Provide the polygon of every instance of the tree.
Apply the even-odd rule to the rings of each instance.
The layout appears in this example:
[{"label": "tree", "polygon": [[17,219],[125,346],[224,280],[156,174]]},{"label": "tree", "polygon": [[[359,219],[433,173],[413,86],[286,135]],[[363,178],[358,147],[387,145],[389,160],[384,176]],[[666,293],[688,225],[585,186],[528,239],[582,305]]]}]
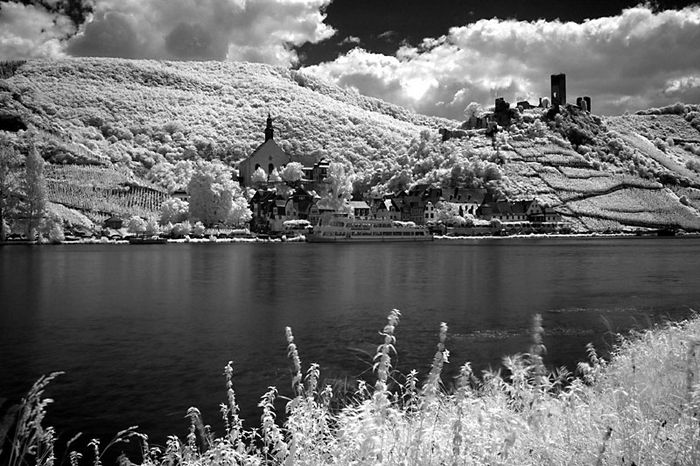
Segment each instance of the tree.
[{"label": "tree", "polygon": [[0,140],[0,241],[5,241],[9,228],[9,224],[8,220],[11,216],[15,216],[18,203],[18,194],[21,190],[21,181],[19,177],[21,163],[21,159],[18,152],[13,148],[7,140]]},{"label": "tree", "polygon": [[322,195],[319,204],[324,208],[340,211],[352,196],[352,175],[346,174],[344,164],[333,162],[329,165],[327,177],[328,187],[326,194]]},{"label": "tree", "polygon": [[228,222],[236,226],[249,222],[252,218],[252,213],[249,207],[248,203],[244,197],[238,197],[233,200],[232,206],[228,220]]},{"label": "tree", "polygon": [[146,232],[147,228],[147,222],[138,216],[132,216],[129,220],[127,228],[128,231],[137,235],[142,235]]},{"label": "tree", "polygon": [[269,178],[269,182],[272,183],[278,183],[282,182],[282,179],[277,169],[276,168],[270,173]]},{"label": "tree", "polygon": [[189,221],[185,221],[180,223],[176,223],[173,227],[171,233],[173,237],[177,238],[181,238],[187,236],[191,233],[192,229],[191,225]]},{"label": "tree", "polygon": [[410,184],[413,183],[413,179],[411,173],[407,168],[398,172],[391,177],[387,185],[387,189],[391,192],[396,193],[402,191],[407,190]]},{"label": "tree", "polygon": [[39,226],[39,230],[41,237],[50,242],[56,244],[63,242],[65,237],[62,219],[56,215],[51,215],[43,218]]},{"label": "tree", "polygon": [[26,232],[29,239],[33,240],[36,234],[36,230],[45,213],[46,203],[46,182],[44,176],[44,161],[33,144],[25,161],[25,215],[27,228]]},{"label": "tree", "polygon": [[302,164],[298,162],[290,162],[282,169],[281,176],[284,181],[291,184],[300,181],[302,178],[304,173]]},{"label": "tree", "polygon": [[258,186],[265,184],[267,181],[268,177],[266,173],[262,167],[258,167],[253,173],[251,176],[251,181],[253,185]]},{"label": "tree", "polygon": [[205,227],[200,221],[196,222],[192,229],[192,234],[197,237],[201,237],[204,235],[205,231]]},{"label": "tree", "polygon": [[161,206],[160,223],[162,225],[169,223],[178,223],[187,219],[189,214],[189,203],[178,198],[172,198],[163,202]]},{"label": "tree", "polygon": [[160,230],[159,224],[157,220],[153,217],[149,217],[146,222],[146,228],[144,233],[149,236],[154,236],[158,234]]},{"label": "tree", "polygon": [[[233,174],[231,168],[216,160],[215,162],[198,162],[187,189],[190,196],[189,211],[191,220],[200,221],[206,226],[211,226],[217,223],[238,222],[240,218],[246,217],[247,204],[239,184],[232,179]],[[240,208],[245,204],[245,209]]]},{"label": "tree", "polygon": [[483,107],[479,103],[475,102],[470,102],[472,103],[468,104],[464,111],[465,120],[469,120],[473,117],[480,117],[483,112]]}]

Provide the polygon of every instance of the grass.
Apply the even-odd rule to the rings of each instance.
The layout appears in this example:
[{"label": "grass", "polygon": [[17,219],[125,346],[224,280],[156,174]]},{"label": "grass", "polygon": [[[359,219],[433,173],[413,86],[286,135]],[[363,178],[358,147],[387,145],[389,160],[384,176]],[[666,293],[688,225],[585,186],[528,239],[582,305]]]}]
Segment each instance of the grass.
[{"label": "grass", "polygon": [[[320,372],[318,364],[309,364],[306,374],[291,329],[286,330],[294,397],[286,405],[286,422],[281,426],[275,416],[276,387],[272,387],[260,398],[261,418],[260,429],[243,429],[234,390],[234,371],[230,362],[225,368],[227,396],[220,409],[226,426],[221,436],[215,436],[204,423],[196,407],[187,412],[192,426],[185,441],[170,436],[165,449],[150,447],[147,436],[131,428],[123,431],[101,451],[98,441],[90,441],[88,453],[69,453],[70,464],[100,465],[105,451],[123,441],[136,441],[142,446],[142,465],[297,464],[392,464],[451,465],[476,464],[506,465],[697,464],[700,460],[700,387],[697,351],[700,346],[700,317],[633,334],[621,340],[608,362],[599,357],[592,346],[588,346],[589,361],[580,363],[576,375],[561,369],[549,373],[545,370],[546,350],[542,343],[543,328],[539,316],[534,319],[530,352],[503,358],[504,369],[475,377],[468,362],[462,365],[452,393],[445,392],[440,378],[442,366],[448,361],[449,351],[445,346],[446,324],[442,323],[431,371],[422,384],[414,370],[401,378],[391,369],[400,315],[395,309],[388,316],[375,357],[376,380],[373,387],[361,380],[355,393],[347,397],[341,408],[334,408],[332,388],[319,386]],[[42,399],[43,389],[53,376],[39,380],[22,404],[12,428],[0,430],[10,435],[0,440],[0,462],[10,457],[9,465],[53,464],[54,430],[40,426],[48,400]]]}]

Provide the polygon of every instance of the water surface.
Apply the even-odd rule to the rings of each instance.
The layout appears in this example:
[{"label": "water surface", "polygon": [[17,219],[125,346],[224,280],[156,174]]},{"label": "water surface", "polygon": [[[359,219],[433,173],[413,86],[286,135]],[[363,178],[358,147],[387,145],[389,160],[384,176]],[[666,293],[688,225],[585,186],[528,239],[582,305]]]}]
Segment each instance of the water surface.
[{"label": "water surface", "polygon": [[256,424],[258,399],[269,385],[277,385],[283,394],[291,394],[283,327],[293,327],[303,363],[320,362],[322,375],[336,382],[370,376],[370,358],[380,341],[378,334],[390,309],[399,308],[403,315],[397,330],[398,368],[402,373],[414,368],[425,374],[433,356],[440,322],[448,322],[451,358],[446,379],[467,359],[478,369],[498,366],[501,355],[527,351],[532,314],[542,313],[548,364],[574,366],[590,340],[603,349],[615,339],[611,332],[647,326],[664,318],[681,319],[700,306],[700,239],[692,238],[585,239],[491,239],[408,244],[251,244],[93,245],[42,247],[11,246],[0,249],[0,397],[19,398],[39,375],[58,370],[67,371],[48,391],[57,402],[51,406],[49,419],[66,438],[81,429],[88,436],[110,437],[125,426],[138,425],[158,444],[170,434],[184,435],[188,426],[184,416],[189,406],[198,406],[215,430],[221,431],[217,407],[225,398],[223,365],[233,359],[235,372],[234,384],[246,420]]}]

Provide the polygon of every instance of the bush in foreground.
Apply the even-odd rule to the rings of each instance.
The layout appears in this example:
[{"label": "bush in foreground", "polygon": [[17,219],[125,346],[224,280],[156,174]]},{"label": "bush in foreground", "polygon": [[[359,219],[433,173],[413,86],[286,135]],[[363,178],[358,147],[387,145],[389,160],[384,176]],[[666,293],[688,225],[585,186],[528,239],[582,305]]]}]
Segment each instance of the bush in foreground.
[{"label": "bush in foreground", "polygon": [[[589,362],[579,364],[577,378],[562,369],[549,373],[544,370],[541,319],[535,317],[530,352],[504,358],[505,372],[485,372],[479,380],[466,362],[461,368],[454,393],[443,391],[439,374],[450,353],[444,345],[448,326],[442,323],[436,352],[427,378],[421,384],[415,371],[408,373],[401,384],[392,378],[391,361],[400,314],[396,309],[389,314],[375,358],[376,380],[373,389],[364,381],[341,409],[333,410],[331,386],[319,387],[319,366],[311,363],[305,375],[291,329],[287,328],[288,355],[291,361],[293,398],[287,405],[287,419],[283,426],[278,425],[273,405],[278,391],[273,386],[261,397],[261,429],[245,430],[238,414],[231,362],[226,367],[227,402],[221,405],[226,433],[216,438],[203,423],[196,407],[188,410],[191,426],[186,442],[170,436],[166,449],[150,448],[146,436],[131,428],[121,432],[105,449],[123,441],[138,439],[142,446],[142,465],[297,464],[597,464],[696,464],[700,459],[700,387],[695,378],[699,368],[695,353],[700,344],[700,318],[637,334],[622,341],[608,364],[588,345]],[[53,431],[40,427],[47,401],[40,398],[47,379],[41,379],[23,402],[22,413],[13,437],[1,444],[19,464],[52,464]],[[90,464],[100,464],[99,442],[92,441],[84,459]],[[21,434],[27,424],[40,435]],[[72,452],[70,458],[77,464],[82,455]]]}]

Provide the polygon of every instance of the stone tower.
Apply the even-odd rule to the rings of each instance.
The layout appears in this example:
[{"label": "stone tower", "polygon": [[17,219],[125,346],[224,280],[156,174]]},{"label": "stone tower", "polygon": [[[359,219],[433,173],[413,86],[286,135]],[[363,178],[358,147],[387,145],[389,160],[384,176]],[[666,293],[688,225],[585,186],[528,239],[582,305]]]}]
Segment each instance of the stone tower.
[{"label": "stone tower", "polygon": [[562,73],[563,74],[551,75],[551,92],[552,106],[566,105],[566,75]]}]

